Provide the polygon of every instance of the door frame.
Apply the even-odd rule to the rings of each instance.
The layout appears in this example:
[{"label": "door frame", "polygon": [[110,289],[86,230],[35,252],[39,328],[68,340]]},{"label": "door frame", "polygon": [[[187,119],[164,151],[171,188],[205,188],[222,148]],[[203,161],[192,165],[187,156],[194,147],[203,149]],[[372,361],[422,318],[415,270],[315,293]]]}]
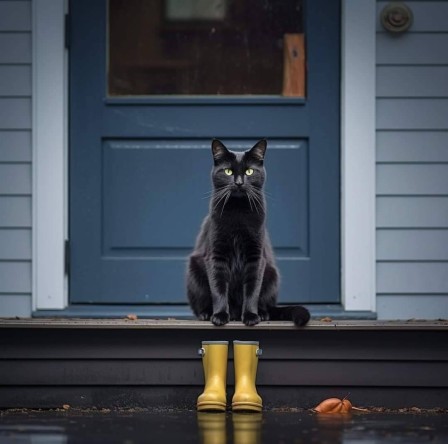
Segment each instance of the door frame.
[{"label": "door frame", "polygon": [[[64,250],[68,231],[68,52],[65,48],[65,17],[68,7],[66,0],[32,0],[32,41],[33,53],[32,64],[33,106],[32,129],[33,164],[32,202],[33,206],[32,310],[65,310],[69,302]],[[342,0],[341,71],[341,286],[342,304],[345,311],[363,311],[374,312],[376,308],[375,189],[375,45],[376,0]]]}]

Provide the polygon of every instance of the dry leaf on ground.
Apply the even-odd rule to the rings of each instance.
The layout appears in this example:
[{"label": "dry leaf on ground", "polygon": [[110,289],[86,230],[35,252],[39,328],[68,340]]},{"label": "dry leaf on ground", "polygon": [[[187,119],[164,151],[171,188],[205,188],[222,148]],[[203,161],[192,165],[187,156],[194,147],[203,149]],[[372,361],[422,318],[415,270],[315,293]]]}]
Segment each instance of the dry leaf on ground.
[{"label": "dry leaf on ground", "polygon": [[368,410],[355,407],[352,404],[347,398],[342,399],[336,398],[328,398],[320,403],[320,404],[313,409],[316,413],[348,413],[353,410],[366,411]]}]

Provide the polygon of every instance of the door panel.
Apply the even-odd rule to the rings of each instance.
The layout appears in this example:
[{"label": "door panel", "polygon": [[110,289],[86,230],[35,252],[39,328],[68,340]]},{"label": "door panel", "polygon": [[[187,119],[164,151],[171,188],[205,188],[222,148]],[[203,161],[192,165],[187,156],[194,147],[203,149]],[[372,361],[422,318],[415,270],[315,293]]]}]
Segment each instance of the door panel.
[{"label": "door panel", "polygon": [[107,1],[77,0],[71,3],[70,94],[70,230],[71,251],[70,302],[82,304],[186,304],[184,281],[186,258],[192,249],[202,220],[208,209],[206,194],[211,189],[210,174],[212,162],[210,147],[211,137],[220,137],[230,149],[249,149],[261,136],[269,139],[266,159],[267,179],[268,226],[282,276],[281,302],[325,303],[338,302],[340,293],[339,250],[339,21],[339,2],[320,0],[307,1],[304,19],[307,41],[307,97],[300,99],[280,96],[177,96],[107,97]]}]

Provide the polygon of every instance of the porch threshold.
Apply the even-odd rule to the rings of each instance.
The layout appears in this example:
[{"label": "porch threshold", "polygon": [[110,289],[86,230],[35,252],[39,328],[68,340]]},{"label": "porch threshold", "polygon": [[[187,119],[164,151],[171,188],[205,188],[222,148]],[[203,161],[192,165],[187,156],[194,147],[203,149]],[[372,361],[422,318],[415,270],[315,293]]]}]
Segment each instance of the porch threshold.
[{"label": "porch threshold", "polygon": [[[42,309],[33,311],[32,316],[38,318],[124,318],[129,314],[134,314],[140,319],[162,319],[191,320],[195,319],[189,307],[185,304],[172,304],[150,305],[147,304],[137,305],[80,304],[71,304],[67,308],[60,310],[48,310]],[[329,318],[337,320],[353,320],[355,319],[372,320],[376,319],[376,313],[371,311],[346,311],[341,304],[323,304],[303,304],[309,310],[313,319]]]},{"label": "porch threshold", "polygon": [[339,330],[381,330],[385,331],[396,330],[448,330],[448,320],[443,319],[435,320],[419,320],[415,319],[383,321],[373,320],[333,320],[329,318],[322,320],[312,320],[305,327],[297,328],[291,322],[283,321],[271,321],[263,322],[253,327],[248,327],[240,322],[231,322],[225,326],[217,327],[206,321],[169,319],[144,319],[114,318],[110,319],[82,318],[56,318],[0,318],[0,328],[27,328],[49,329],[53,328],[66,329],[117,329],[182,330],[244,330],[248,331],[271,330],[320,330],[324,331]]}]

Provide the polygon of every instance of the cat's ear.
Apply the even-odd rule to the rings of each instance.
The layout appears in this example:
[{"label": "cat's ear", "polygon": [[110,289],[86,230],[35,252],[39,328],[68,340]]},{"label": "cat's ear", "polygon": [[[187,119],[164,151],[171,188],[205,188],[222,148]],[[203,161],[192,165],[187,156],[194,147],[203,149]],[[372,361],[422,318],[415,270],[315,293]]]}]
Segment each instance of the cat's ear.
[{"label": "cat's ear", "polygon": [[258,161],[263,162],[267,146],[267,142],[266,139],[260,139],[248,152],[249,156]]},{"label": "cat's ear", "polygon": [[225,146],[221,141],[217,139],[213,139],[212,144],[212,152],[215,163],[217,163],[224,159],[229,153],[228,149]]}]

